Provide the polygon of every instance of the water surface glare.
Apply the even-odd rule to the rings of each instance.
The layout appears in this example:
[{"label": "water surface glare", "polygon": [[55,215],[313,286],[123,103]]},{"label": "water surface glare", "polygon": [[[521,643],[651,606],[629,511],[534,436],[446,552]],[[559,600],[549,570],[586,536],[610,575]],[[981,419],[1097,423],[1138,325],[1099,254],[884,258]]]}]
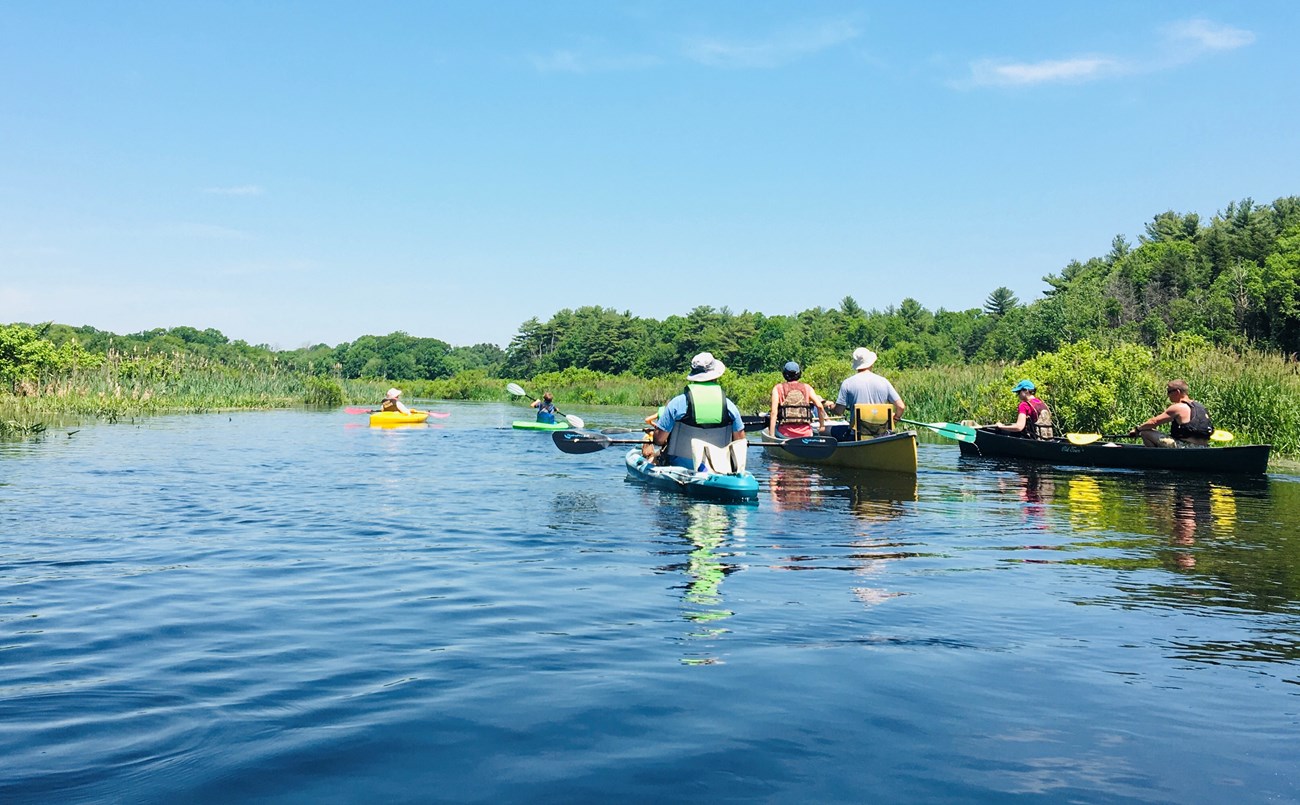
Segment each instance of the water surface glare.
[{"label": "water surface glare", "polygon": [[[924,442],[917,479],[782,464],[750,452],[762,489],[758,507],[705,504],[624,482],[620,448],[579,457],[558,453],[547,434],[509,430],[520,406],[439,403],[451,416],[430,427],[379,430],[341,412],[262,412],[166,417],[94,427],[0,447],[0,802],[667,802],[1284,802],[1300,801],[1300,486],[1287,477],[1247,480],[1047,468],[960,459],[953,442]],[[643,412],[569,407],[593,428],[637,425]]]}]

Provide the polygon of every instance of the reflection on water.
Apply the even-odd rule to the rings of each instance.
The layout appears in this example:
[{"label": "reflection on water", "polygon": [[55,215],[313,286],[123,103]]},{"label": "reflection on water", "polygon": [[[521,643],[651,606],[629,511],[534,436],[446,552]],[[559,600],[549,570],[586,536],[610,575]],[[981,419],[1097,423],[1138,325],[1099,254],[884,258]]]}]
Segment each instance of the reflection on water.
[{"label": "reflection on water", "polygon": [[863,521],[892,520],[905,515],[909,505],[917,500],[917,478],[909,474],[867,471],[833,467],[792,464],[778,461],[768,461],[768,499],[776,511],[824,509],[838,500],[847,501],[849,511]]},{"label": "reflection on water", "polygon": [[[546,436],[499,429],[517,407],[455,404],[447,431],[347,429],[343,414],[260,413],[152,420],[137,428],[97,427],[40,445],[0,446],[0,779],[0,802],[411,801],[432,790],[444,801],[642,801],[693,798],[757,801],[1168,802],[1300,801],[1294,749],[1300,663],[1300,483],[1277,477],[1252,481],[960,461],[952,444],[923,444],[917,478],[752,461],[764,493],[758,507],[715,506],[626,482],[619,451],[561,455]],[[636,426],[645,410],[610,423]]]},{"label": "reflection on water", "polygon": [[723,561],[733,554],[726,550],[728,543],[737,544],[745,539],[745,524],[750,510],[746,507],[730,506],[701,502],[691,502],[681,510],[687,520],[682,534],[689,547],[686,564],[665,569],[685,573],[687,579],[683,596],[683,615],[693,628],[686,636],[691,641],[705,641],[686,653],[681,662],[688,665],[707,665],[722,662],[715,654],[716,640],[729,631],[720,623],[735,613],[723,604],[721,585],[727,575],[740,567]]},{"label": "reflection on water", "polygon": [[918,549],[920,543],[900,532],[894,524],[913,510],[917,501],[917,479],[915,475],[844,468],[823,465],[811,466],[769,461],[769,497],[772,508],[778,511],[842,511],[853,518],[834,526],[835,533],[844,533],[845,541],[824,547],[822,551],[810,552],[800,534],[790,534],[789,546],[802,549],[798,552],[784,557],[774,570],[837,570],[851,572],[855,577],[851,592],[864,605],[873,606],[904,594],[881,585],[866,585],[867,578],[885,576],[888,563],[929,554]]}]

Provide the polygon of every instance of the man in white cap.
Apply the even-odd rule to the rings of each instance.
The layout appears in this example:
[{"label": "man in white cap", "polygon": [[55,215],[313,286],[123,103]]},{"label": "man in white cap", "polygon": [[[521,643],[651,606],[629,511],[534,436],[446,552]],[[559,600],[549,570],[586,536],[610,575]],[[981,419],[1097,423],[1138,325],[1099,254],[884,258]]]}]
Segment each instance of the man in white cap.
[{"label": "man in white cap", "polygon": [[731,441],[745,440],[744,423],[737,407],[722,391],[717,379],[726,371],[725,365],[710,353],[704,352],[693,357],[685,391],[668,402],[654,428],[653,441],[662,448],[661,454],[662,462],[693,468],[691,439],[702,439],[715,446],[724,447]]},{"label": "man in white cap", "polygon": [[399,399],[402,392],[396,388],[390,388],[380,406],[382,411],[395,411],[404,414],[410,414],[411,412]]},{"label": "man in white cap", "polygon": [[895,418],[901,417],[905,410],[905,405],[900,395],[887,379],[873,372],[872,368],[877,360],[877,354],[869,349],[861,347],[854,350],[851,364],[856,373],[842,381],[835,403],[827,407],[835,414],[855,411],[856,404],[890,404],[894,406]]}]

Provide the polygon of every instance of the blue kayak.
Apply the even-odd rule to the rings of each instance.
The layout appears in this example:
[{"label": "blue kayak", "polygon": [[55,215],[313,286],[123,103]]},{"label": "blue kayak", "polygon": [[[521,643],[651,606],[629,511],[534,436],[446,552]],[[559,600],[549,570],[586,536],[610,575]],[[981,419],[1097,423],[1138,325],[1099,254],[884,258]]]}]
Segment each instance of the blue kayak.
[{"label": "blue kayak", "polygon": [[640,448],[633,448],[627,453],[625,461],[629,478],[660,488],[680,492],[689,496],[722,501],[748,502],[758,500],[758,483],[755,477],[747,472],[724,474],[709,472],[697,472],[687,468],[674,466],[659,466],[642,456]]}]

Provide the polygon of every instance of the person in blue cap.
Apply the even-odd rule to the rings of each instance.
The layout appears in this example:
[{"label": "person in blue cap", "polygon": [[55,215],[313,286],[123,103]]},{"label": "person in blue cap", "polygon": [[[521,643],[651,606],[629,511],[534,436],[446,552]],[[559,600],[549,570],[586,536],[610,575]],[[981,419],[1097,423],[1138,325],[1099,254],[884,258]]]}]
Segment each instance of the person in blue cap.
[{"label": "person in blue cap", "polygon": [[1049,439],[1056,436],[1051,413],[1047,405],[1035,396],[1036,386],[1030,379],[1021,379],[1011,390],[1018,394],[1019,402],[1016,422],[1011,424],[996,423],[992,426],[1000,433],[1034,439]]},{"label": "person in blue cap", "polygon": [[828,418],[823,400],[808,384],[801,381],[801,367],[797,362],[791,361],[785,364],[782,370],[783,382],[774,386],[771,392],[768,432],[777,437],[786,438],[806,437],[813,435],[812,424],[815,414],[819,431],[823,431]]}]

